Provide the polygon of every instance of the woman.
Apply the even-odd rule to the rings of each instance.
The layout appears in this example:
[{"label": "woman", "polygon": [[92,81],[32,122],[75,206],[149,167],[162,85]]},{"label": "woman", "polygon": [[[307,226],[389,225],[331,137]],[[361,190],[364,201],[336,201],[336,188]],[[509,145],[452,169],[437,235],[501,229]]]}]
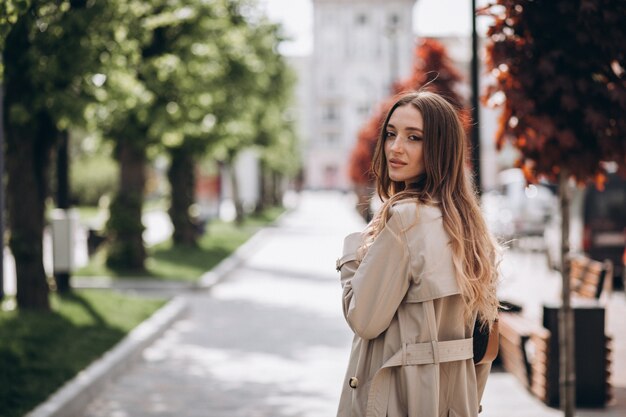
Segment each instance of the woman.
[{"label": "woman", "polygon": [[372,166],[377,182],[377,193],[386,201],[363,233],[350,234],[344,241],[343,256],[337,262],[343,289],[343,313],[355,336],[338,412],[338,417],[476,417],[491,364],[474,365],[471,339],[475,323],[490,327],[497,315],[496,283],[498,246],[486,228],[467,168],[467,153],[464,129],[455,109],[440,96],[426,91],[402,95],[389,110],[376,149]]}]

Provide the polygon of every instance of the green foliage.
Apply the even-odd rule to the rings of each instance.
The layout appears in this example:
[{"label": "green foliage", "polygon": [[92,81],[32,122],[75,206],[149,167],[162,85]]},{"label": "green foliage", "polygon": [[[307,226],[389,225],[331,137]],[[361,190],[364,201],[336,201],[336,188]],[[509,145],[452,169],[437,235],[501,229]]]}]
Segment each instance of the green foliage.
[{"label": "green foliage", "polygon": [[[273,169],[295,173],[298,162],[294,128],[286,112],[293,82],[283,58],[275,51],[282,38],[279,27],[270,23],[259,13],[256,0],[156,0],[149,2],[137,0],[80,1],[70,0],[44,0],[34,1],[4,0],[0,6],[0,50],[5,37],[7,47],[3,51],[7,128],[15,133],[9,139],[19,147],[24,136],[20,129],[49,133],[49,137],[38,139],[53,145],[57,131],[73,130],[78,126],[98,132],[116,145],[128,145],[150,154],[184,147],[196,160],[208,152],[216,158],[232,160],[243,148],[259,146],[262,156]],[[98,194],[111,187],[113,167],[104,158],[74,163],[72,181],[80,199],[94,201]],[[112,209],[110,226],[128,229],[114,229],[113,238],[123,240],[131,233],[139,233],[142,228],[121,204],[128,201],[132,210],[141,205],[141,196],[123,197]],[[111,254],[116,260],[112,263],[120,266],[142,249],[134,241],[115,248]],[[41,184],[49,182],[42,161],[24,160],[19,165],[41,167]],[[50,129],[41,126],[40,119],[50,120]],[[122,208],[122,214],[113,214],[116,208]]]},{"label": "green foliage", "polygon": [[[0,51],[3,50],[5,38],[11,27],[13,25],[17,22],[19,16],[25,13],[30,5],[30,0],[3,0],[0,4]],[[0,61],[0,72],[1,74],[2,64]]]},{"label": "green foliage", "polygon": [[261,147],[263,157],[270,166],[291,173],[296,170],[292,165],[298,161],[295,145],[295,129],[289,117],[288,110],[292,97],[295,78],[289,70],[284,58],[276,52],[279,43],[282,39],[280,27],[270,23],[262,17],[245,27],[238,27],[239,31],[231,31],[224,46],[229,73],[223,84],[224,92],[217,97],[215,113],[218,121],[214,131],[218,139],[213,151],[216,158],[232,162],[239,151],[251,146]]},{"label": "green foliage", "polygon": [[487,90],[485,99],[488,103],[502,106],[503,112],[500,120],[497,138],[500,147],[508,139],[522,152],[520,164],[529,176],[543,175],[554,181],[561,170],[566,170],[580,181],[603,175],[602,161],[616,161],[626,173],[626,92],[625,54],[626,30],[624,23],[626,4],[623,0],[551,1],[511,0],[499,0],[486,10],[496,18],[488,32],[487,65],[496,82]]},{"label": "green foliage", "polygon": [[[92,76],[97,73],[101,66],[98,58],[113,44],[112,23],[116,15],[115,2],[80,2],[44,0],[33,2],[29,12],[21,15],[12,26],[6,37],[7,42],[4,59],[7,86],[19,81],[20,95],[7,103],[8,125],[24,125],[37,121],[33,118],[38,112],[43,111],[51,115],[58,129],[63,130],[74,124],[83,124],[86,105],[93,100],[91,88]],[[19,41],[19,50],[14,50]]]},{"label": "green foliage", "polygon": [[117,165],[111,157],[105,154],[96,154],[92,155],[84,155],[80,158],[73,158],[70,173],[70,187],[73,204],[92,206],[97,206],[101,197],[105,195],[111,197],[117,189],[118,183],[119,170]]},{"label": "green foliage", "polygon": [[105,291],[80,291],[68,296],[52,296],[52,313],[0,311],[0,409],[3,417],[17,417],[23,415],[41,402],[64,383],[113,346],[128,332],[164,304],[163,300],[149,299]]}]

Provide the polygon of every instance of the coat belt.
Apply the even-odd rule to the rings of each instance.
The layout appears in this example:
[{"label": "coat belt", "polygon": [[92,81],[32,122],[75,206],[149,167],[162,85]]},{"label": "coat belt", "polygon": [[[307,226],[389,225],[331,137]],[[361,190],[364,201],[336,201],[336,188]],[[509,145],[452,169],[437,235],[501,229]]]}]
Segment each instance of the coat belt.
[{"label": "coat belt", "polygon": [[409,344],[403,344],[402,349],[397,352],[390,358],[385,363],[376,373],[372,379],[368,395],[368,400],[366,417],[385,417],[387,410],[391,372],[391,368],[399,366],[405,366],[433,364],[471,359],[473,356],[473,338],[468,338],[449,341],[435,341],[423,343]]}]

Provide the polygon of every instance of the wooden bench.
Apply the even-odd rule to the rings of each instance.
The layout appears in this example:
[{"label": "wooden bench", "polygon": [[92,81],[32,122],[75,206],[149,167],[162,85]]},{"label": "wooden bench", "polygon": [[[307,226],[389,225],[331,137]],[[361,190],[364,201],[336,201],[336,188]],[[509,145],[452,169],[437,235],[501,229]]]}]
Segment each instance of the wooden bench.
[{"label": "wooden bench", "polygon": [[[555,406],[554,398],[558,388],[558,365],[555,360],[559,353],[552,349],[558,350],[558,341],[552,339],[552,333],[540,324],[524,316],[520,313],[500,312],[499,317],[500,345],[499,357],[505,370],[513,375],[534,395],[548,405]],[[606,375],[606,394],[604,404],[608,403],[612,397],[612,388],[610,382],[610,372],[612,360],[612,341],[610,336],[604,336],[604,355],[600,360],[604,363]],[[578,335],[578,337],[584,338],[584,335]]]},{"label": "wooden bench", "polygon": [[530,389],[533,376],[533,364],[547,361],[546,345],[543,341],[549,339],[549,332],[540,325],[518,313],[505,313],[499,314],[500,346],[500,358],[505,369],[519,379],[526,387]]},{"label": "wooden bench", "polygon": [[570,259],[570,283],[572,296],[582,298],[604,300],[608,299],[612,290],[613,265],[609,259],[602,262],[597,261],[584,256],[576,256]]},{"label": "wooden bench", "polygon": [[[544,325],[523,316],[520,306],[515,312],[500,312],[499,317],[500,345],[499,357],[505,369],[517,378],[529,391],[547,404],[554,406],[555,395],[558,391],[558,365],[555,360],[558,356],[558,340],[552,340],[551,330],[556,328],[546,321],[546,309],[544,305]],[[612,279],[613,267],[610,261],[599,262],[584,256],[577,256],[570,259],[570,278],[572,301],[573,306],[578,309],[585,305],[602,307],[612,291]],[[602,353],[593,357],[604,364],[606,379],[606,402],[610,401],[612,393],[609,381],[612,358],[611,337],[602,334],[604,348]],[[577,339],[584,336],[579,334]],[[602,333],[604,329],[597,329]]]}]

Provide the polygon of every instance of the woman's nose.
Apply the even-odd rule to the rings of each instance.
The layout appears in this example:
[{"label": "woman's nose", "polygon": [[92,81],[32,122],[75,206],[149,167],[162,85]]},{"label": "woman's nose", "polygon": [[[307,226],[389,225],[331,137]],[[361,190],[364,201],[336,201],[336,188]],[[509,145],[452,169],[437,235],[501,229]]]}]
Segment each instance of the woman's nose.
[{"label": "woman's nose", "polygon": [[400,137],[396,137],[395,140],[392,141],[390,148],[390,150],[392,150],[396,152],[401,152],[403,148],[402,141]]}]

